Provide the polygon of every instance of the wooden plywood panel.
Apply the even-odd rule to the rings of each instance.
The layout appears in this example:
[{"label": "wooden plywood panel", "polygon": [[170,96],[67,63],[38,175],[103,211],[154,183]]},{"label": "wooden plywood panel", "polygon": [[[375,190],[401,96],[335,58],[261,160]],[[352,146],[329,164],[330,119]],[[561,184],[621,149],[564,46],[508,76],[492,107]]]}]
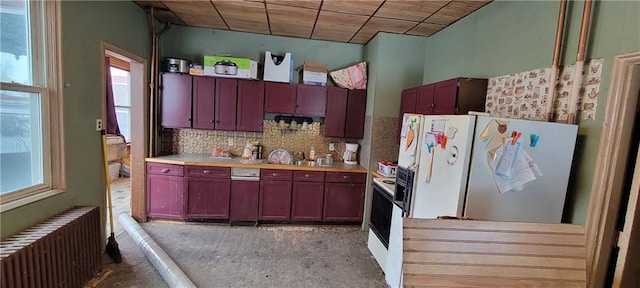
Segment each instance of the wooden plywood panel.
[{"label": "wooden plywood panel", "polygon": [[326,11],[321,11],[318,17],[317,23],[312,35],[313,39],[329,40],[333,41],[348,42],[349,40],[367,20],[370,17],[366,16],[348,14]]},{"label": "wooden plywood panel", "polygon": [[418,22],[407,21],[403,20],[383,18],[377,17],[372,17],[356,35],[350,42],[357,43],[367,43],[377,32],[381,31],[386,32],[403,34],[414,27]]},{"label": "wooden plywood panel", "polygon": [[213,1],[214,5],[230,29],[236,31],[270,34],[264,3],[247,1]]},{"label": "wooden plywood panel", "polygon": [[474,11],[480,8],[488,3],[490,1],[453,1],[448,5],[444,7],[433,15],[423,22],[448,25],[464,17]]},{"label": "wooden plywood panel", "polygon": [[409,31],[406,34],[422,36],[428,36],[432,35],[437,32],[446,27],[446,25],[427,23],[420,23],[420,24]]},{"label": "wooden plywood panel", "polygon": [[414,21],[422,21],[433,14],[451,1],[438,0],[436,1],[406,1],[396,0],[394,1],[386,1],[374,16],[378,17],[382,17]]},{"label": "wooden plywood panel", "polygon": [[271,34],[276,35],[288,36],[306,38],[310,38],[311,36],[317,15],[317,10],[289,6],[279,5],[267,3],[267,9],[271,30]]},{"label": "wooden plywood panel", "polygon": [[380,6],[384,1],[382,0],[351,1],[339,0],[326,0],[323,2],[322,9],[324,11],[328,11],[344,13],[371,16]]},{"label": "wooden plywood panel", "polygon": [[179,17],[185,24],[190,26],[205,27],[220,29],[228,29],[227,25],[222,20],[220,16],[209,1],[163,1],[163,3]]},{"label": "wooden plywood panel", "polygon": [[293,7],[305,8],[317,10],[320,8],[320,4],[322,3],[322,0],[266,0],[267,5],[268,4],[274,4]]},{"label": "wooden plywood panel", "polygon": [[162,1],[133,1],[141,7],[145,8],[146,7],[153,7],[166,8]]}]

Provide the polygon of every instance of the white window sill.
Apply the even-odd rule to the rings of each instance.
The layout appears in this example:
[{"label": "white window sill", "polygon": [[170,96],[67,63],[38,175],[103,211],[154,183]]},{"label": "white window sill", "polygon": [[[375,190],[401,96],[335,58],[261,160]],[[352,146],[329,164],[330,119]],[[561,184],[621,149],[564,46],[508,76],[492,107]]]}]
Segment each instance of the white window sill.
[{"label": "white window sill", "polygon": [[60,194],[65,192],[67,190],[59,189],[53,189],[42,192],[5,203],[0,204],[0,214],[10,210],[44,199],[50,197]]}]

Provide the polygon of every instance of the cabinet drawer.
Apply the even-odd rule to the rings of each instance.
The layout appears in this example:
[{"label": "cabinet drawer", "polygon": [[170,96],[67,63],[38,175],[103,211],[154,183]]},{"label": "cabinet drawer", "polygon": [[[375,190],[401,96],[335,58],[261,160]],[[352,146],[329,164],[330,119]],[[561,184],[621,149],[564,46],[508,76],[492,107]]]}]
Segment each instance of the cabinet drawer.
[{"label": "cabinet drawer", "polygon": [[352,183],[365,183],[366,181],[367,174],[365,173],[359,173],[339,172],[327,172],[326,175],[326,182],[332,182],[341,183],[345,182]]},{"label": "cabinet drawer", "polygon": [[296,181],[317,182],[324,182],[325,174],[324,172],[310,171],[294,171],[293,176],[293,180]]},{"label": "cabinet drawer", "polygon": [[293,171],[289,170],[267,169],[262,169],[261,172],[260,180],[292,180],[292,174]]},{"label": "cabinet drawer", "polygon": [[171,164],[157,163],[147,163],[147,173],[150,174],[165,175],[180,176],[184,176],[184,169],[182,165]]},{"label": "cabinet drawer", "polygon": [[230,168],[226,167],[199,166],[186,166],[186,175],[189,176],[215,178],[223,178],[230,179]]}]

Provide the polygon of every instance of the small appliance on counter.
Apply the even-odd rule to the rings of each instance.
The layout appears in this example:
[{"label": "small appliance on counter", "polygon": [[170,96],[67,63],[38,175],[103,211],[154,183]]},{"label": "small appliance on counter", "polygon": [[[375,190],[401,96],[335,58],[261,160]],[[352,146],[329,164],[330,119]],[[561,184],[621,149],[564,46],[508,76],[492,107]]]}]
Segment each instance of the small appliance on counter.
[{"label": "small appliance on counter", "polygon": [[165,69],[167,72],[176,73],[189,73],[191,61],[177,58],[166,57],[168,58],[165,58]]},{"label": "small appliance on counter", "polygon": [[357,157],[357,153],[359,145],[356,143],[345,143],[346,147],[345,151],[343,155],[344,163],[348,165],[356,165],[358,164]]}]

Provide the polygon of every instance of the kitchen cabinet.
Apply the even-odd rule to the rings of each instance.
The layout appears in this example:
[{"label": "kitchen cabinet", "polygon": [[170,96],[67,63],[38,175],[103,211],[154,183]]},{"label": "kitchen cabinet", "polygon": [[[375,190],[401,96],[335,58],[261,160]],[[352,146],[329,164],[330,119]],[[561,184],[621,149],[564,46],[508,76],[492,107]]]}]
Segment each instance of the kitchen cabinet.
[{"label": "kitchen cabinet", "polygon": [[193,76],[175,73],[161,73],[160,96],[160,122],[163,127],[178,128],[191,128],[192,114],[191,108],[192,100],[192,77]]},{"label": "kitchen cabinet", "polygon": [[225,78],[216,78],[215,93],[215,130],[236,131],[237,84],[237,79]]},{"label": "kitchen cabinet", "polygon": [[215,78],[193,76],[193,115],[192,128],[199,129],[208,129],[210,130],[215,128],[214,123],[214,102]]},{"label": "kitchen cabinet", "polygon": [[297,84],[282,83],[270,82],[265,82],[265,101],[264,112],[272,113],[295,114],[296,97],[297,89],[296,91]]},{"label": "kitchen cabinet", "polygon": [[362,221],[364,203],[365,185],[367,174],[361,173],[333,172],[326,172],[324,199],[323,208],[323,221],[333,221],[356,222]]},{"label": "kitchen cabinet", "polygon": [[291,220],[308,221],[321,221],[322,219],[324,184],[324,180],[325,172],[307,171],[294,171],[292,193],[291,216]]},{"label": "kitchen cabinet", "polygon": [[229,219],[229,203],[231,187],[230,186],[230,168],[224,167],[190,166],[186,166],[186,193],[185,218],[190,219]]},{"label": "kitchen cabinet", "polygon": [[184,209],[184,196],[185,185],[183,177],[183,166],[178,165],[155,163],[148,163],[147,168],[147,213],[150,218],[183,219]]},{"label": "kitchen cabinet", "polygon": [[263,132],[264,100],[264,87],[265,85],[263,81],[243,80],[238,80],[237,98],[237,121],[236,130],[240,131],[259,132]]},{"label": "kitchen cabinet", "polygon": [[283,170],[261,169],[258,217],[259,220],[290,220],[292,184],[292,177],[293,171]]},{"label": "kitchen cabinet", "polygon": [[254,181],[232,180],[231,182],[230,209],[230,213],[229,218],[230,222],[258,222],[258,211],[259,199],[260,181]]},{"label": "kitchen cabinet", "polygon": [[326,113],[324,129],[324,136],[327,137],[363,138],[364,134],[364,127],[366,104],[366,90],[359,89],[357,90],[351,90],[335,87],[328,87]]},{"label": "kitchen cabinet", "polygon": [[401,96],[401,105],[399,113],[397,139],[399,144],[402,124],[402,116],[406,113],[414,113],[428,115],[461,115],[468,114],[469,111],[485,111],[485,104],[487,84],[487,79],[467,78],[456,78],[428,84],[403,90]]},{"label": "kitchen cabinet", "polygon": [[296,108],[295,114],[299,115],[312,116],[324,117],[325,113],[327,97],[327,88],[322,86],[302,85],[297,85]]}]

